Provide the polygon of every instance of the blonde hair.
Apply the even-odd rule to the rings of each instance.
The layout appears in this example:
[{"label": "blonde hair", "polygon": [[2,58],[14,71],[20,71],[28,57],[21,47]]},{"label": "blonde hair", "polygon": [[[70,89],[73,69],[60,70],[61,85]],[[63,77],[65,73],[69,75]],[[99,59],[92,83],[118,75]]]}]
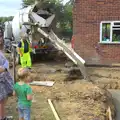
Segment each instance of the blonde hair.
[{"label": "blonde hair", "polygon": [[18,79],[19,79],[24,81],[26,77],[28,77],[30,74],[29,69],[25,68],[19,68],[18,71]]}]

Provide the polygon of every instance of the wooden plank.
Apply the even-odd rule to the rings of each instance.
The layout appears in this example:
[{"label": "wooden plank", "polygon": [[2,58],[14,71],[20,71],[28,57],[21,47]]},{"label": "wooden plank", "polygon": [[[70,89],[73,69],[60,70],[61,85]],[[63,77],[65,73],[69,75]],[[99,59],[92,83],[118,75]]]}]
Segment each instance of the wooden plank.
[{"label": "wooden plank", "polygon": [[51,99],[48,99],[48,102],[54,115],[56,119],[56,120],[60,120],[60,119],[52,103]]},{"label": "wooden plank", "polygon": [[29,84],[32,85],[45,86],[52,87],[54,84],[54,82],[52,81],[34,81]]},{"label": "wooden plank", "polygon": [[[115,117],[115,120],[120,120],[120,90],[110,89],[106,89],[111,93],[113,101],[113,102],[115,109],[115,116],[112,117]],[[111,114],[112,114],[112,113],[111,112]]]},{"label": "wooden plank", "polygon": [[120,67],[120,63],[115,63],[110,66],[114,67]]},{"label": "wooden plank", "polygon": [[107,112],[107,120],[112,120],[112,113],[110,107],[108,107]]},{"label": "wooden plank", "polygon": [[14,83],[16,83],[16,59],[15,52],[16,48],[13,46],[12,45],[13,49],[13,73],[14,79]]}]

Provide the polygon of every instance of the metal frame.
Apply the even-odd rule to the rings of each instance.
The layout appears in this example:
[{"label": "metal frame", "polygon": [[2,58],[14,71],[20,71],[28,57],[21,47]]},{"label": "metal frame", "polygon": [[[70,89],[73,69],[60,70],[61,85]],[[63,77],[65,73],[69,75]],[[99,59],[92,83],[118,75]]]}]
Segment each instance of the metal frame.
[{"label": "metal frame", "polygon": [[[114,23],[120,23],[120,21],[102,21],[100,24],[100,43],[105,44],[120,44],[120,42],[113,42],[112,39],[113,30],[120,30],[120,28],[113,28],[113,26],[115,26],[120,27],[120,25],[114,25]],[[111,24],[110,29],[110,41],[109,42],[107,41],[102,41],[102,24],[105,23],[110,23]]]}]

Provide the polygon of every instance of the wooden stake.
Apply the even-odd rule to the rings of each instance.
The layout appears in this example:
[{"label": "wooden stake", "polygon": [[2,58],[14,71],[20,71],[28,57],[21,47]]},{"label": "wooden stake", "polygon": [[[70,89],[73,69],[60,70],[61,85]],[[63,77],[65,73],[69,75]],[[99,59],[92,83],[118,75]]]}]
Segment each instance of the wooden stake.
[{"label": "wooden stake", "polygon": [[54,115],[56,119],[56,120],[60,120],[60,119],[52,103],[50,99],[48,99],[48,102],[51,108]]},{"label": "wooden stake", "polygon": [[107,118],[108,120],[112,120],[112,115],[110,107],[108,107],[107,112]]},{"label": "wooden stake", "polygon": [[13,46],[13,73],[14,79],[14,83],[16,83],[16,66],[15,62],[16,62],[15,50],[15,46]]}]

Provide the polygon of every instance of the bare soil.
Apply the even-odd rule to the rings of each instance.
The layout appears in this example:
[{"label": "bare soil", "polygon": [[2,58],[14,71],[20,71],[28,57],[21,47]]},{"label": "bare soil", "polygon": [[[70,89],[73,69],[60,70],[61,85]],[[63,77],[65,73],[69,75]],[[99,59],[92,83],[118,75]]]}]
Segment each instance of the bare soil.
[{"label": "bare soil", "polygon": [[89,69],[88,67],[88,72],[93,83],[100,87],[100,88],[109,89],[120,89],[120,68],[118,67],[113,67],[109,68],[103,67],[90,67]]},{"label": "bare soil", "polygon": [[[55,83],[53,87],[37,86],[32,86],[34,95],[34,100],[32,108],[32,120],[55,120],[55,119],[49,105],[47,101],[47,99],[51,99],[58,113],[61,120],[106,120],[106,111],[108,107],[109,106],[110,106],[113,112],[113,117],[114,115],[114,107],[112,101],[111,94],[105,89],[103,88],[110,88],[108,87],[104,87],[109,83],[111,84],[110,80],[114,80],[119,81],[119,69],[101,68],[88,68],[88,72],[91,78],[92,82],[88,82],[88,81],[81,79],[77,78],[79,79],[69,81],[69,80],[66,81],[67,76],[68,78],[68,73],[60,70],[64,68],[65,62],[55,61],[51,62],[40,62],[33,65],[32,72],[35,75],[34,80],[39,81],[44,81],[48,80],[50,81],[54,81]],[[7,112],[9,115],[13,115],[15,120],[19,119],[17,118],[18,115],[16,109],[16,101],[14,97],[10,97],[7,104]]]}]

